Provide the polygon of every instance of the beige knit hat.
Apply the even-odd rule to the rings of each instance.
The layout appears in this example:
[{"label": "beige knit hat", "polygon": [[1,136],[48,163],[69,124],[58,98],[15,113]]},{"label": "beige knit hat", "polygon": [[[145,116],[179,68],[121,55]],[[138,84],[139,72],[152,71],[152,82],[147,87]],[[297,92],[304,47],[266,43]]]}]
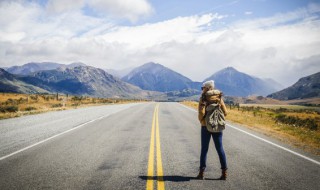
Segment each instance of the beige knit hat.
[{"label": "beige knit hat", "polygon": [[202,87],[205,87],[209,89],[214,89],[214,85],[215,87],[214,82],[213,80],[211,80],[204,82],[202,85]]}]

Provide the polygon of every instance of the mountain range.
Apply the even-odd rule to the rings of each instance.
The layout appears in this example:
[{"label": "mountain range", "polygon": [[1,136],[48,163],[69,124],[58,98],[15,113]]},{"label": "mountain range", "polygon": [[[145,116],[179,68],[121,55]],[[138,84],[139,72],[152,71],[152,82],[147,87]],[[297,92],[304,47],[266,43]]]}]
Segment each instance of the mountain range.
[{"label": "mountain range", "polygon": [[[152,62],[143,65],[132,70],[129,74],[121,79],[125,81],[134,85],[138,86],[142,89],[147,90],[151,90],[163,92],[177,91],[181,91],[185,89],[194,89],[199,91],[201,86],[202,82],[195,82],[188,78],[170,69],[159,64],[153,63]],[[232,67],[228,67],[224,69],[217,72],[208,78],[203,81],[214,80],[216,88],[222,90],[226,95],[233,96],[241,96],[243,97],[251,95],[261,95],[265,96],[271,93],[282,89],[281,85],[270,79],[266,80],[261,79],[246,74],[238,71]]]},{"label": "mountain range", "polygon": [[72,68],[79,66],[87,66],[83,63],[79,62],[75,62],[68,65],[61,64],[52,62],[44,62],[40,63],[30,62],[32,63],[28,63],[21,66],[16,66],[10,67],[5,70],[9,72],[10,73],[20,75],[26,75],[30,74],[34,72],[46,70],[53,70],[61,67]]},{"label": "mountain range", "polygon": [[306,99],[304,98],[307,98],[320,97],[320,72],[299,79],[296,83],[289,87],[278,92],[268,95],[268,97],[281,100]]},{"label": "mountain range", "polygon": [[28,75],[17,75],[11,74],[1,68],[0,92],[32,93],[56,93],[56,92],[75,95],[85,95],[99,97],[110,97],[133,98],[149,98],[155,96],[160,93],[145,91],[137,87],[123,81],[105,72],[104,70],[88,66],[83,66],[67,67],[63,66],[52,70],[43,70],[32,73]]},{"label": "mountain range", "polygon": [[255,77],[249,75],[238,71],[232,67],[228,67],[224,69],[217,72],[205,80],[205,81],[210,80],[214,80],[216,88],[219,89],[224,92],[224,94],[231,96],[238,96],[245,97],[251,95],[261,95],[265,96],[273,92],[275,92],[281,89],[281,88],[278,83],[272,80],[265,80]]},{"label": "mountain range", "polygon": [[[127,73],[131,69],[131,72],[121,78],[115,77],[104,70],[86,65],[82,63],[74,63],[67,65],[56,63],[44,62],[46,63],[30,63],[20,66],[16,66],[0,70],[0,92],[6,92],[29,93],[64,93],[76,95],[84,95],[100,97],[144,98],[152,99],[173,100],[179,100],[191,97],[196,100],[201,92],[200,89],[202,82],[196,82],[160,64],[151,62],[135,68],[126,70]],[[215,73],[205,80],[214,80],[216,88],[222,90],[226,96],[231,96],[246,97],[252,95],[263,95],[278,99],[285,99],[306,97],[319,96],[319,76],[299,80],[297,85],[292,88],[299,88],[309,92],[304,94],[299,94],[294,90],[290,90],[290,93],[297,94],[297,96],[289,96],[282,92],[274,93],[284,88],[280,84],[271,79],[261,79],[238,71],[230,66]],[[309,89],[304,88],[308,82]]]},{"label": "mountain range", "polygon": [[11,74],[4,70],[5,69],[0,68],[0,92],[19,93],[25,93],[29,94],[36,93],[50,93],[46,90],[41,88],[25,82],[22,80],[20,80],[18,76]]},{"label": "mountain range", "polygon": [[143,65],[134,69],[128,74],[121,79],[125,81],[134,85],[138,86],[142,89],[155,91],[166,92],[194,88],[196,87],[196,83],[184,76],[168,68],[156,63],[151,62]]}]

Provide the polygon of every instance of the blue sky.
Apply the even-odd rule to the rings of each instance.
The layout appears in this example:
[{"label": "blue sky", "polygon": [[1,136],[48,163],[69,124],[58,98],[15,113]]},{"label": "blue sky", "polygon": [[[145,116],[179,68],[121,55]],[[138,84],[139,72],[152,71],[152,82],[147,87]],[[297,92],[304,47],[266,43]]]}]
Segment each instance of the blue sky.
[{"label": "blue sky", "polygon": [[108,69],[122,69],[138,66],[151,61],[159,63],[176,71],[196,81],[201,81],[215,72],[228,66],[232,66],[240,71],[263,78],[272,78],[286,86],[293,84],[300,78],[320,71],[320,14],[320,1],[302,0],[192,0],[173,0],[169,1],[151,0],[75,0],[71,1],[59,0],[1,0],[0,5],[0,66],[5,67],[24,64],[30,62],[42,62],[47,61],[65,63],[80,61],[92,66]]},{"label": "blue sky", "polygon": [[164,1],[158,0],[153,0],[149,2],[154,6],[156,14],[151,17],[150,21],[152,22],[170,19],[180,16],[185,16],[198,14],[202,14],[214,12],[223,15],[232,15],[229,20],[230,22],[235,21],[242,19],[261,18],[271,16],[278,13],[282,13],[291,11],[307,5],[310,3],[315,3],[318,1],[300,0],[214,0],[200,0],[202,1],[194,0],[186,0],[181,3],[181,0]]}]

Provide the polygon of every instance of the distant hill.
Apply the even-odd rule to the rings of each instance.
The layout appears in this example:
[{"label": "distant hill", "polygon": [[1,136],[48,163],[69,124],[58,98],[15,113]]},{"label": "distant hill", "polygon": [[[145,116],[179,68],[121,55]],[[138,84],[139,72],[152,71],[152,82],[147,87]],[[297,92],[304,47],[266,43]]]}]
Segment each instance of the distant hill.
[{"label": "distant hill", "polygon": [[132,70],[129,74],[121,79],[125,81],[134,85],[138,86],[142,89],[147,90],[158,91],[162,92],[177,91],[185,89],[190,89],[195,88],[199,84],[194,82],[186,77],[168,68],[156,63],[151,62],[143,65]]},{"label": "distant hill", "polygon": [[237,104],[235,103],[244,104],[265,104],[278,105],[282,105],[287,104],[286,102],[274,99],[261,96],[257,96],[239,97],[229,96],[225,96],[224,99],[225,103],[230,104]]},{"label": "distant hill", "polygon": [[127,98],[131,97],[140,98],[144,98],[148,96],[148,92],[146,92],[137,87],[130,84],[124,82],[100,69],[88,66],[80,66],[72,68],[65,68],[61,67],[57,69],[53,70],[40,71],[33,73],[30,75],[19,78],[27,83],[35,85],[45,89],[52,92],[58,92],[71,94],[76,95],[87,95],[99,97],[120,97]]},{"label": "distant hill", "polygon": [[267,96],[275,99],[284,100],[303,99],[309,98],[320,97],[320,72],[314,74],[300,79],[293,85],[285,89],[278,92],[273,93]]},{"label": "distant hill", "polygon": [[27,83],[21,80],[16,76],[12,74],[9,73],[3,69],[0,68],[0,92],[20,93],[27,93],[25,94],[34,93],[48,93],[48,91],[33,85]]},{"label": "distant hill", "polygon": [[24,75],[28,75],[34,72],[46,70],[52,70],[56,69],[60,67],[68,68],[72,68],[78,66],[86,66],[85,64],[78,62],[72,63],[68,65],[50,62],[40,62],[42,63],[30,62],[32,63],[28,63],[21,66],[15,66],[7,68],[6,67],[6,71],[12,74]]},{"label": "distant hill", "polygon": [[240,72],[235,69],[231,67],[227,67],[227,68],[221,70],[217,72],[205,80],[205,81],[210,80],[214,80],[216,88],[223,91],[224,94],[230,96],[236,96],[245,97],[251,95],[261,95],[265,96],[269,94],[278,90],[279,90],[279,86],[273,81],[267,80],[263,80],[259,78],[251,76],[247,74]]}]

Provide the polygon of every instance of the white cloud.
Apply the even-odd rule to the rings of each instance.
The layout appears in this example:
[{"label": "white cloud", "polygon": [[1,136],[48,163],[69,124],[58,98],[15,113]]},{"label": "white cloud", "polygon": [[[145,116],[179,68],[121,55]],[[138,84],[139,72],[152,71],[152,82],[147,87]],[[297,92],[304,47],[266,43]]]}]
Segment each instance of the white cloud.
[{"label": "white cloud", "polygon": [[139,26],[133,27],[116,27],[111,31],[101,35],[101,39],[107,42],[113,43],[114,42],[127,44],[131,48],[148,48],[158,44],[161,44],[167,42],[174,41],[182,43],[188,42],[196,39],[197,35],[202,33],[209,23],[210,24],[213,20],[215,20],[223,18],[217,14],[205,14],[207,15],[198,16],[198,15],[187,17],[179,17],[169,20],[152,24],[147,24]]},{"label": "white cloud", "polygon": [[48,14],[44,8],[34,3],[25,4],[14,2],[8,2],[1,3],[0,10],[0,41],[9,41],[14,42],[21,41],[31,41],[49,38],[50,37],[60,37],[69,38],[77,36],[82,33],[97,27],[97,26],[104,25],[110,26],[112,24],[107,24],[103,19],[99,18],[92,17],[82,14],[81,10],[66,11],[66,12],[58,14]]},{"label": "white cloud", "polygon": [[235,22],[234,27],[239,27],[244,28],[244,27],[248,28],[267,27],[271,27],[292,22],[298,22],[302,20],[307,19],[313,18],[311,15],[320,13],[320,4],[310,4],[306,7],[305,7],[298,9],[297,10],[285,13],[279,13],[275,15],[270,17],[253,19],[247,20],[239,20],[236,24]]},{"label": "white cloud", "polygon": [[154,10],[147,0],[96,0],[88,0],[87,3],[92,7],[102,12],[106,12],[111,15],[115,17],[128,19],[133,22],[135,22],[141,17],[150,15]]}]

